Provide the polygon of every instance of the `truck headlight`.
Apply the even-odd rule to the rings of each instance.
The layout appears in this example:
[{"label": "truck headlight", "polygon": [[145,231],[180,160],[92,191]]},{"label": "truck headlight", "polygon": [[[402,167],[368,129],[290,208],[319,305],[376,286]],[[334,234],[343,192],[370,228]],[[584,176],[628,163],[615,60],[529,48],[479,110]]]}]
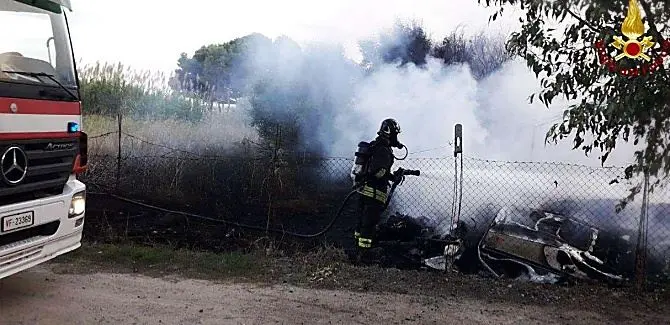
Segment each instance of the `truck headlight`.
[{"label": "truck headlight", "polygon": [[84,191],[77,193],[73,195],[70,206],[69,211],[69,217],[71,218],[76,217],[82,215],[85,211],[85,202],[86,200]]}]

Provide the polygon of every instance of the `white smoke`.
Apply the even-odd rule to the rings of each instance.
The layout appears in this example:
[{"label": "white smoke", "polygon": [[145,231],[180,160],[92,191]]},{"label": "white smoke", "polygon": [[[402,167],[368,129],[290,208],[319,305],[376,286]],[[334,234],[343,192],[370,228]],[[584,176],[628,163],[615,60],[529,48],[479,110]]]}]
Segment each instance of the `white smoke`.
[{"label": "white smoke", "polygon": [[[429,59],[425,69],[412,66],[398,69],[396,65],[389,64],[382,67],[366,78],[357,89],[354,108],[374,129],[364,130],[347,130],[348,135],[360,140],[371,140],[375,135],[381,121],[389,117],[395,118],[400,124],[402,131],[400,139],[410,150],[420,150],[447,145],[453,139],[452,132],[454,124],[460,123],[472,133],[464,141],[464,146],[471,146],[484,142],[487,132],[481,125],[476,116],[477,106],[477,83],[465,65],[445,67],[436,59]],[[331,149],[333,153],[344,154],[357,143],[347,139],[348,143],[339,143]],[[437,154],[444,154],[449,151],[445,149]]]},{"label": "white smoke", "polygon": [[[329,150],[331,155],[350,155],[359,141],[372,139],[380,122],[389,116],[397,119],[403,131],[399,138],[414,153],[409,157],[442,157],[451,155],[453,149],[449,146],[453,139],[453,130],[456,123],[462,124],[464,131],[463,145],[466,156],[487,159],[519,161],[548,161],[600,166],[599,153],[596,149],[588,158],[581,150],[572,150],[572,139],[561,140],[557,145],[544,143],[546,132],[552,124],[561,121],[563,112],[568,106],[567,101],[555,100],[548,109],[537,100],[531,104],[528,99],[530,95],[540,90],[538,78],[521,62],[517,59],[506,63],[500,70],[480,81],[474,79],[467,64],[446,66],[436,59],[429,59],[427,65],[421,69],[411,65],[400,69],[394,64],[385,65],[363,80],[357,89],[354,108],[372,129],[347,128],[348,124],[339,125],[343,135]],[[625,166],[632,161],[634,151],[631,145],[620,143],[606,163],[611,166]]]}]

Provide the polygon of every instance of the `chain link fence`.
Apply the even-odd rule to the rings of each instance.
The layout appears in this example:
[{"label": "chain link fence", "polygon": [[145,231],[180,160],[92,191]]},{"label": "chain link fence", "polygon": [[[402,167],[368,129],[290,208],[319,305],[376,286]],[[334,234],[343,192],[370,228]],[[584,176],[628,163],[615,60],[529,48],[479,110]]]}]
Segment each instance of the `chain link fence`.
[{"label": "chain link fence", "polygon": [[[354,158],[309,157],[299,153],[286,153],[250,142],[224,153],[212,154],[204,150],[190,151],[152,142],[131,134],[122,134],[120,155],[110,149],[118,138],[118,133],[112,133],[90,139],[90,167],[84,179],[93,190],[110,191],[155,205],[267,229],[276,229],[307,234],[317,232],[326,226],[352,185],[349,174]],[[596,168],[570,164],[493,161],[467,157],[457,160],[453,157],[408,159],[396,162],[395,167],[421,170],[421,177],[408,176],[396,190],[386,214],[401,214],[428,219],[436,229],[447,232],[457,219],[467,224],[469,240],[476,242],[499,212],[506,207],[539,209],[579,220],[602,232],[625,239],[630,245],[619,249],[627,250],[620,262],[623,273],[633,273],[636,246],[642,234],[646,253],[649,278],[664,281],[670,272],[670,190],[659,187],[648,195],[648,205],[642,205],[642,194],[619,213],[615,207],[640,180],[614,181],[624,173],[621,168]],[[347,208],[327,236],[334,241],[350,238],[356,218],[355,211],[352,206]],[[647,222],[639,222],[644,214]]]},{"label": "chain link fence", "polygon": [[650,193],[649,198],[648,221],[646,232],[648,237],[646,243],[647,253],[650,258],[649,263],[649,270],[651,274],[651,280],[655,282],[662,282],[667,283],[670,279],[670,187],[665,186]]}]

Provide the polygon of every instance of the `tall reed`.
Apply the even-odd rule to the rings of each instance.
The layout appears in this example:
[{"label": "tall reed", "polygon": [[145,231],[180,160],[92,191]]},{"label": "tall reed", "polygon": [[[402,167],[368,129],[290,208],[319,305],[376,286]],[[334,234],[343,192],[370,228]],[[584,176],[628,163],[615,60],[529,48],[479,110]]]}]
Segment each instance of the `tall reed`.
[{"label": "tall reed", "polygon": [[145,118],[176,118],[193,121],[201,120],[206,112],[213,106],[198,98],[188,97],[174,90],[169,86],[173,76],[167,76],[161,72],[134,69],[121,63],[114,64],[98,62],[92,65],[84,65],[78,70],[81,83],[82,101],[85,114],[115,115],[122,114]]}]

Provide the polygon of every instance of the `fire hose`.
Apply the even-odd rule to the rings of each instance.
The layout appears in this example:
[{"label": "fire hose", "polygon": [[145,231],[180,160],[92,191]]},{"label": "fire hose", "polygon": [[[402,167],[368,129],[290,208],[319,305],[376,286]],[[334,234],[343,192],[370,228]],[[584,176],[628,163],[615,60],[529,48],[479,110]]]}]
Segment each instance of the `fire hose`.
[{"label": "fire hose", "polygon": [[[100,192],[88,192],[89,195],[109,196],[124,202],[140,206],[157,211],[174,214],[215,222],[222,223],[247,229],[252,230],[273,232],[294,237],[307,239],[319,237],[327,233],[334,225],[341,215],[343,210],[347,203],[364,185],[360,185],[353,188],[346,196],[340,205],[338,209],[329,222],[323,229],[318,232],[311,234],[304,234],[273,228],[266,228],[229,221],[186,212],[168,209],[130,199],[116,194]],[[405,176],[420,176],[420,170],[410,170],[399,168],[393,174],[394,180],[386,202],[385,208],[388,206],[395,190],[398,185],[404,182]]]}]

